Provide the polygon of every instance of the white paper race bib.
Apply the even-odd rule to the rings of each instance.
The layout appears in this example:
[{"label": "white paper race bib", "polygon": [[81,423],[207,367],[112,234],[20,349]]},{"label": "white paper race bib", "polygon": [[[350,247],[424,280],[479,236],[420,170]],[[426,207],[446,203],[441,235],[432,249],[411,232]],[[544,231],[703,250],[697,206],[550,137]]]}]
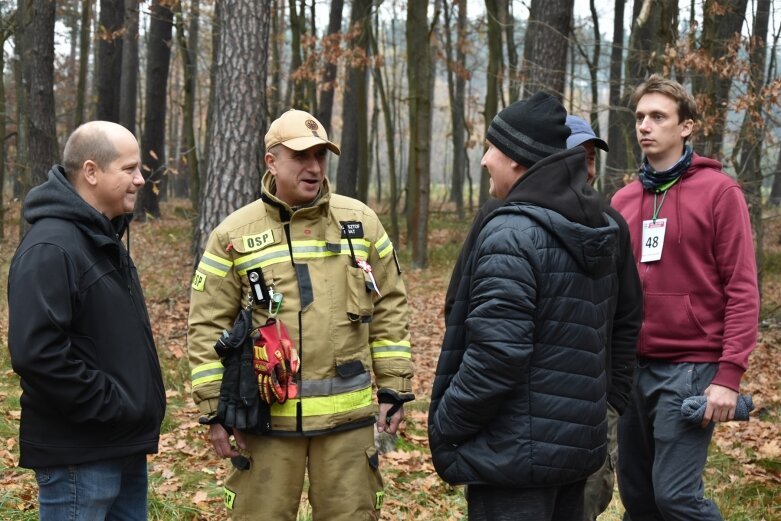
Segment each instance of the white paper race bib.
[{"label": "white paper race bib", "polygon": [[665,218],[659,218],[655,220],[645,220],[642,224],[642,245],[640,262],[651,262],[660,260],[662,255],[667,219]]}]

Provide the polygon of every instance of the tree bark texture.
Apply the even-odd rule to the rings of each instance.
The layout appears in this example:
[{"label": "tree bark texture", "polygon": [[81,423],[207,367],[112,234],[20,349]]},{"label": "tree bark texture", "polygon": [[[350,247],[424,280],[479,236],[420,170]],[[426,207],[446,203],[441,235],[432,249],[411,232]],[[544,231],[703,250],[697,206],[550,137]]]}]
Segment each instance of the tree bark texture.
[{"label": "tree bark texture", "polygon": [[[499,91],[501,87],[499,76],[502,65],[502,42],[501,27],[499,23],[499,5],[498,0],[485,0],[487,17],[488,62],[486,80],[486,94],[484,106],[484,135],[486,134],[491,122],[497,113]],[[480,180],[479,203],[480,207],[489,197],[489,178],[487,170],[481,168]]]},{"label": "tree bark texture", "polygon": [[432,116],[431,89],[432,72],[431,47],[427,15],[428,1],[408,2],[406,29],[408,68],[410,139],[409,152],[408,188],[410,192],[412,205],[408,210],[408,240],[412,247],[412,265],[417,268],[425,268],[428,263],[427,254],[428,216],[430,193],[430,152]]},{"label": "tree bark texture", "polygon": [[762,217],[762,193],[763,176],[761,166],[763,139],[765,131],[765,115],[762,109],[763,104],[759,94],[766,83],[764,70],[767,54],[766,45],[769,21],[770,0],[757,0],[750,49],[750,76],[748,93],[755,100],[746,111],[740,131],[738,145],[733,153],[733,160],[739,149],[739,159],[733,162],[738,164],[737,175],[742,181],[748,204],[755,238],[755,251],[758,274],[759,293],[762,294],[764,251],[763,247],[764,229]]},{"label": "tree bark texture", "polygon": [[138,37],[140,4],[138,0],[125,0],[125,15],[124,22],[125,30],[122,47],[122,69],[120,85],[119,116],[119,123],[134,134],[136,133],[137,103],[139,56],[139,46]]},{"label": "tree bark texture", "polygon": [[542,89],[562,100],[565,86],[567,57],[571,31],[574,0],[532,0],[528,22],[524,40],[524,52],[521,77],[524,85],[523,96],[525,98]]},{"label": "tree bark texture", "polygon": [[464,199],[463,190],[466,160],[465,131],[465,84],[467,71],[462,66],[465,61],[465,39],[467,9],[466,0],[459,0],[454,4],[458,10],[456,26],[455,59],[453,58],[454,48],[452,40],[450,18],[450,6],[444,7],[445,23],[444,29],[446,45],[448,89],[451,115],[453,156],[450,201],[455,203],[457,214],[460,220],[464,218]]},{"label": "tree bark texture", "polygon": [[323,40],[325,66],[323,78],[323,85],[321,89],[317,112],[316,116],[327,132],[331,135],[331,124],[335,86],[335,82],[337,74],[337,63],[336,58],[338,54],[338,47],[342,21],[344,0],[332,0],[330,5],[329,22],[327,33]]},{"label": "tree bark texture", "polygon": [[50,0],[33,0],[29,3],[31,10],[26,40],[31,46],[25,49],[24,76],[28,91],[29,148],[32,179],[32,187],[47,180],[47,174],[52,165],[59,161],[59,152],[56,138],[54,93],[53,89],[54,77],[54,42],[55,4]]},{"label": "tree bark texture", "polygon": [[258,197],[260,177],[264,169],[264,136],[267,130],[265,85],[270,12],[267,2],[248,2],[244,0],[222,0],[221,5],[218,51],[216,62],[211,131],[208,147],[210,149],[202,200],[194,239],[195,259],[199,258],[209,234],[227,215]]},{"label": "tree bark texture", "polygon": [[623,185],[623,176],[625,172],[622,166],[626,161],[617,159],[623,154],[619,154],[619,143],[622,143],[621,150],[625,151],[627,138],[625,134],[634,135],[634,125],[626,127],[626,118],[621,117],[622,111],[632,115],[627,106],[621,105],[622,70],[623,60],[623,46],[614,42],[624,42],[624,24],[623,24],[625,0],[614,0],[614,18],[612,44],[610,59],[609,86],[609,107],[607,140],[610,150],[607,156],[604,180],[602,186],[603,193],[609,195],[613,193]]},{"label": "tree bark texture", "polygon": [[147,216],[160,218],[159,200],[161,195],[166,168],[165,134],[167,105],[167,87],[170,65],[173,13],[171,9],[172,0],[154,0],[151,9],[151,19],[149,29],[147,68],[146,80],[144,128],[141,146],[142,173],[146,179],[146,183],[140,192],[136,203],[135,214],[137,219],[142,220]]},{"label": "tree bark texture", "polygon": [[[730,65],[741,58],[737,55],[733,56],[728,52],[728,41],[740,35],[746,12],[747,0],[735,0],[728,2],[721,0],[705,0],[703,7],[703,22],[700,49],[719,70],[713,71],[710,67],[692,77],[693,93],[697,96],[702,124],[697,141],[699,153],[718,160],[722,160],[722,146],[726,116],[725,106],[728,104],[733,72]],[[763,63],[759,68],[764,69]]]},{"label": "tree bark texture", "polygon": [[79,39],[79,54],[78,77],[76,102],[76,106],[73,125],[74,129],[82,124],[85,120],[85,110],[87,71],[89,64],[89,59],[92,11],[92,6],[93,0],[82,0],[81,5],[81,17]]},{"label": "tree bark texture", "polygon": [[[358,198],[363,201],[367,201],[369,168],[368,161],[368,68],[366,63],[359,59],[348,65],[346,88],[343,98],[341,146],[342,151],[337,168],[337,192],[345,196]],[[353,0],[349,27],[357,34],[350,45],[353,54],[357,56],[368,55],[370,46],[371,28],[370,12],[373,0]]]},{"label": "tree bark texture", "polygon": [[639,0],[634,3],[633,23],[626,63],[623,94],[619,106],[628,108],[616,112],[619,137],[608,144],[611,150],[608,156],[608,170],[615,184],[617,180],[635,168],[640,160],[640,150],[636,140],[634,129],[633,107],[629,107],[631,97],[635,88],[651,74],[663,72],[663,60],[666,47],[675,43],[677,38],[678,8],[678,0]]},{"label": "tree bark texture", "polygon": [[123,42],[122,33],[125,9],[125,0],[100,0],[100,9],[97,39],[98,43],[98,59],[96,75],[97,99],[96,119],[110,121],[118,123],[120,118],[120,91],[118,87],[122,71],[122,46]]},{"label": "tree bark texture", "polygon": [[199,0],[192,0],[189,27],[185,35],[181,1],[177,6],[176,16],[177,22],[177,37],[183,65],[183,89],[182,146],[180,151],[179,166],[180,174],[188,178],[189,194],[193,210],[197,213],[200,202],[200,187],[199,166],[196,134],[195,129],[195,100],[196,80],[198,73],[197,57],[199,45],[199,25],[200,11]]}]

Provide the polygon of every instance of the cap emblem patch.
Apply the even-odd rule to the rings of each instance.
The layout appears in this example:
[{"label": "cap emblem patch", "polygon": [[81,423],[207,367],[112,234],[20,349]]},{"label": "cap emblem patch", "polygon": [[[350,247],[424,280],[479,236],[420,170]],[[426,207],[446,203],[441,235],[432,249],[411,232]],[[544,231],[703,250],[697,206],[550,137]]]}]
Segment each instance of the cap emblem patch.
[{"label": "cap emblem patch", "polygon": [[311,130],[314,131],[318,130],[318,123],[311,119],[307,119],[305,122],[306,127]]}]

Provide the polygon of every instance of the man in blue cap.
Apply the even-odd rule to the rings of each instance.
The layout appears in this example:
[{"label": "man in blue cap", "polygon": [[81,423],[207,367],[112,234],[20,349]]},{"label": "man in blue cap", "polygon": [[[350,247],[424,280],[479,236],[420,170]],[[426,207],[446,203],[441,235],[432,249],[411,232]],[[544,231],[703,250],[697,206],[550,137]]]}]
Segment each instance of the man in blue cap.
[{"label": "man in blue cap", "polygon": [[[595,521],[600,514],[606,510],[612,499],[614,487],[614,476],[617,454],[617,432],[618,418],[629,402],[632,382],[636,338],[640,325],[642,310],[641,289],[631,249],[629,231],[625,221],[617,211],[609,207],[605,211],[619,224],[619,245],[617,263],[619,278],[619,288],[611,334],[609,338],[613,349],[607,349],[608,385],[607,391],[608,411],[608,453],[603,466],[587,479],[584,495],[584,520]],[[588,173],[587,182],[592,185],[596,179],[596,148],[608,151],[608,144],[596,135],[588,122],[578,116],[568,115],[565,122],[572,132],[567,140],[567,149],[582,146],[586,151]]]}]

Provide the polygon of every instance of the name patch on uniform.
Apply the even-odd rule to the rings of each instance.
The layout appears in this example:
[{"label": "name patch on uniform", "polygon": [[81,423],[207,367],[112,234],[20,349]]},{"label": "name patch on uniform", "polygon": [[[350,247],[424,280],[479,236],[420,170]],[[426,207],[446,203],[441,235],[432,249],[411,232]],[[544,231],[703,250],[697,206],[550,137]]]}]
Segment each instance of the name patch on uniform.
[{"label": "name patch on uniform", "polygon": [[205,285],[206,275],[200,272],[201,271],[196,271],[193,277],[192,284],[191,286],[193,290],[200,291],[204,291]]},{"label": "name patch on uniform", "polygon": [[364,238],[364,233],[362,223],[358,221],[343,221],[340,223],[342,226],[342,238],[350,237],[351,238]]},{"label": "name patch on uniform", "polygon": [[257,251],[275,243],[272,229],[269,229],[258,234],[248,235],[242,236],[241,238],[245,252]]}]

